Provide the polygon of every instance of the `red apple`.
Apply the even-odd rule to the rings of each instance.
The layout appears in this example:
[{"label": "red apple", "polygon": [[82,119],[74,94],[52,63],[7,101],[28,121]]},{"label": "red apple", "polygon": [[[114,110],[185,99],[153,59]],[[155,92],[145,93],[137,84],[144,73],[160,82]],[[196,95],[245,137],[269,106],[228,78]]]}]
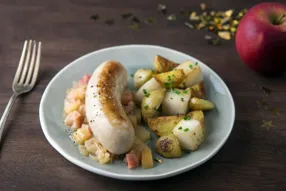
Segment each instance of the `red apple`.
[{"label": "red apple", "polygon": [[261,3],[251,8],[241,20],[237,30],[236,37],[236,48],[239,55],[245,64],[255,71],[260,72],[266,74],[274,74],[279,73],[285,71],[286,67],[286,6],[279,3]]}]

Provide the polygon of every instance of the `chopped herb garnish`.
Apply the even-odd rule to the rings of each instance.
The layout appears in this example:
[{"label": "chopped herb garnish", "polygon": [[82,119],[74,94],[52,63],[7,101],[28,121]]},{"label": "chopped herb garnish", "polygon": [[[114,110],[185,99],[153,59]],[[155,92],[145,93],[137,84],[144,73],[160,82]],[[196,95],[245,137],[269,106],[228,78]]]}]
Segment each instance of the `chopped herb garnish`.
[{"label": "chopped herb garnish", "polygon": [[145,89],[143,89],[143,93],[146,94],[147,94],[147,90]]},{"label": "chopped herb garnish", "polygon": [[163,160],[159,158],[154,158],[155,161],[161,164],[162,162],[163,164]]},{"label": "chopped herb garnish", "polygon": [[170,21],[176,20],[176,15],[174,14],[172,14],[168,16],[167,19],[168,20],[172,20]]},{"label": "chopped herb garnish", "polygon": [[196,62],[195,65],[198,65],[198,62]]},{"label": "chopped herb garnish", "polygon": [[155,111],[157,111],[157,108],[155,107],[152,109]]},{"label": "chopped herb garnish", "polygon": [[134,75],[134,74],[130,74],[130,75],[133,79]]},{"label": "chopped herb garnish", "polygon": [[185,128],[184,131],[185,132],[189,131],[189,128]]},{"label": "chopped herb garnish", "polygon": [[134,23],[129,26],[129,27],[134,30],[139,31],[140,29],[140,25],[138,23]]},{"label": "chopped herb garnish", "polygon": [[181,126],[177,129],[182,130],[182,127]]},{"label": "chopped herb garnish", "polygon": [[183,90],[183,93],[186,94],[188,93],[188,90]]},{"label": "chopped herb garnish", "polygon": [[95,21],[99,19],[100,17],[96,14],[94,15],[93,15],[89,18]]},{"label": "chopped herb garnish", "polygon": [[146,97],[149,97],[150,95],[150,93],[145,94]]},{"label": "chopped herb garnish", "polygon": [[112,19],[107,19],[107,21],[106,19],[104,23],[108,25],[113,25],[114,24],[114,20]]},{"label": "chopped herb garnish", "polygon": [[192,64],[190,64],[189,67],[191,70],[193,68]]},{"label": "chopped herb garnish", "polygon": [[182,119],[187,120],[191,120],[191,117],[190,116],[186,116]]},{"label": "chopped herb garnish", "polygon": [[173,75],[172,73],[172,77],[175,77],[174,73]]},{"label": "chopped herb garnish", "polygon": [[149,107],[148,105],[145,105],[144,108],[145,109],[147,110]]},{"label": "chopped herb garnish", "polygon": [[145,23],[149,24],[153,24],[157,21],[152,17],[150,17],[146,19],[145,22]]},{"label": "chopped herb garnish", "polygon": [[263,125],[262,123],[261,127],[267,128],[265,129],[270,130],[270,128],[275,127],[277,127],[273,125],[272,122],[273,121],[270,121],[262,120]]},{"label": "chopped herb garnish", "polygon": [[272,110],[271,110],[274,114],[279,115],[280,115],[280,110],[277,108],[272,108]]},{"label": "chopped herb garnish", "polygon": [[164,84],[165,87],[169,87],[170,85],[170,83],[166,82]]},{"label": "chopped herb garnish", "polygon": [[172,97],[169,99],[174,99]]},{"label": "chopped herb garnish", "polygon": [[176,90],[178,89],[173,89],[173,92],[176,94],[180,94],[180,91]]},{"label": "chopped herb garnish", "polygon": [[132,13],[122,13],[121,15],[122,19],[125,19],[123,20],[131,18],[133,15]]},{"label": "chopped herb garnish", "polygon": [[184,98],[181,98],[181,101],[184,102]]},{"label": "chopped herb garnish", "polygon": [[168,81],[171,81],[171,76],[166,76],[168,77]]}]

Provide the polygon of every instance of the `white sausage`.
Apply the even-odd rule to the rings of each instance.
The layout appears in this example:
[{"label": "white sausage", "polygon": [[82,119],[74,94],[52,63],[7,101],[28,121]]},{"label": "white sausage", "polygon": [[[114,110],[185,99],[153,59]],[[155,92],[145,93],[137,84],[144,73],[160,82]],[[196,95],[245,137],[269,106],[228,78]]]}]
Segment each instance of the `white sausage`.
[{"label": "white sausage", "polygon": [[128,74],[125,68],[119,63],[115,61],[107,61],[97,67],[90,79],[87,87],[86,96],[86,116],[88,120],[90,127],[92,131],[95,136],[103,146],[109,151],[114,154],[124,154],[130,150],[134,140],[134,129],[132,125],[125,112],[121,103],[121,98],[122,94],[127,87],[128,79]]}]

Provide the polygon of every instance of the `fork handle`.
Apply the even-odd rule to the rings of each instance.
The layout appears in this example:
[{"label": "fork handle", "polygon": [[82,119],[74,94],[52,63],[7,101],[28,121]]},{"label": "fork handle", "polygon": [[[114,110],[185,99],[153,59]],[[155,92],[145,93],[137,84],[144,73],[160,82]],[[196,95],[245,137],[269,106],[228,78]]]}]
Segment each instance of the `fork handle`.
[{"label": "fork handle", "polygon": [[1,140],[5,125],[8,117],[13,105],[15,102],[18,96],[18,94],[14,93],[11,97],[9,101],[1,118],[0,123],[0,143],[1,145]]}]

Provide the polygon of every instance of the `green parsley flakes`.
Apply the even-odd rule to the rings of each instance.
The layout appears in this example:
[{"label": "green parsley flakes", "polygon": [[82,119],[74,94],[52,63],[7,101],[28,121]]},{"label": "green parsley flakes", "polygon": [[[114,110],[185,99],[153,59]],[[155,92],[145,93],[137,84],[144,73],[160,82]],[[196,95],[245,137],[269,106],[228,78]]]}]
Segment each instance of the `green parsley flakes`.
[{"label": "green parsley flakes", "polygon": [[191,70],[193,68],[192,64],[190,64],[189,67]]},{"label": "green parsley flakes", "polygon": [[145,109],[147,110],[149,107],[148,105],[145,105],[144,108]]},{"label": "green parsley flakes", "polygon": [[185,128],[184,131],[185,132],[189,131],[189,128]]},{"label": "green parsley flakes", "polygon": [[182,119],[187,120],[191,120],[191,117],[190,116],[186,116]]},{"label": "green parsley flakes", "polygon": [[181,98],[181,101],[184,102],[184,98]]},{"label": "green parsley flakes", "polygon": [[182,130],[182,127],[181,126],[177,129]]}]

